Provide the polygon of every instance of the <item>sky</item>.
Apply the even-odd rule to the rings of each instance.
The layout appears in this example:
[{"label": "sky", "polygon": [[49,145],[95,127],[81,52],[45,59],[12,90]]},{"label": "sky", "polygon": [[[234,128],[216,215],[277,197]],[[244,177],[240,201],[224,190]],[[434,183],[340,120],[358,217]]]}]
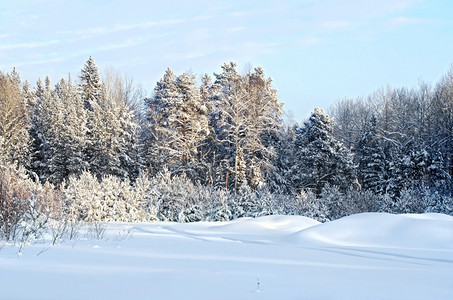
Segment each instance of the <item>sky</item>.
[{"label": "sky", "polygon": [[381,88],[390,87],[417,87],[421,81],[434,84],[453,67],[453,1],[447,0],[290,0],[210,1],[199,0],[133,1],[84,1],[38,0],[20,1],[0,0],[0,71],[9,72],[14,66],[23,78],[34,85],[39,77],[49,76],[53,84],[69,75],[76,79],[88,56],[93,57],[101,72],[111,67],[143,87],[147,95],[151,95],[154,87],[168,66],[178,75],[188,71],[198,75],[220,73],[222,64],[232,61],[237,63],[239,72],[245,71],[248,66],[262,67],[273,82],[287,115],[296,121],[304,121],[316,107],[328,108],[341,99],[364,97]]}]

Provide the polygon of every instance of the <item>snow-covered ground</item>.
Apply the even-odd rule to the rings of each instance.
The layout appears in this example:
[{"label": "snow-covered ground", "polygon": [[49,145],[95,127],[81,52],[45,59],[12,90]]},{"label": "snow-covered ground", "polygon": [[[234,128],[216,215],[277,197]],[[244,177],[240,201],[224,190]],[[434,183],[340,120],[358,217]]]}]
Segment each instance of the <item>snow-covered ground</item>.
[{"label": "snow-covered ground", "polygon": [[300,216],[271,216],[254,219],[246,218],[224,223],[191,223],[109,224],[102,240],[88,238],[81,231],[79,239],[64,241],[52,247],[42,242],[26,246],[19,255],[17,246],[4,245],[0,252],[0,299],[229,299],[453,299],[453,217],[438,214],[406,215],[372,214],[368,213],[348,217],[324,224]]}]

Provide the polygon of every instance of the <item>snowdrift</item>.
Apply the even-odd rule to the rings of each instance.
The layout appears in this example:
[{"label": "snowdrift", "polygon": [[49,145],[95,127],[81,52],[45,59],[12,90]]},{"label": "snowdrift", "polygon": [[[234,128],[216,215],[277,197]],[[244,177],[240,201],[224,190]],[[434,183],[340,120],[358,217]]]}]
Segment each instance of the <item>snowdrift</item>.
[{"label": "snowdrift", "polygon": [[340,219],[315,226],[298,232],[293,235],[287,240],[302,243],[308,241],[315,241],[333,245],[348,246],[377,247],[382,247],[436,249],[453,249],[453,217],[441,214],[412,214],[398,215],[379,213],[366,213],[345,217]]},{"label": "snowdrift", "polygon": [[51,248],[47,239],[27,246],[19,253],[17,245],[3,245],[0,251],[0,299],[172,299],[427,299],[453,299],[453,218],[442,214],[398,215],[367,213],[347,217],[323,224],[305,217],[295,216],[269,216],[253,219],[245,218],[227,222],[205,222],[184,224],[163,222],[153,223],[109,223],[102,240],[94,239],[90,228],[82,229],[78,240],[65,240]]}]

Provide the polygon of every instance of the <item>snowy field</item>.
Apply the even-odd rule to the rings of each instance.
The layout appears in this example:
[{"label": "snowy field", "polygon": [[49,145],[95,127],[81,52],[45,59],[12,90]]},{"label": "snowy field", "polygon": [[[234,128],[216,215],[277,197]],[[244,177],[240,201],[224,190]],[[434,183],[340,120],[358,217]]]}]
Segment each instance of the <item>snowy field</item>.
[{"label": "snowy field", "polygon": [[304,217],[292,216],[271,216],[254,219],[246,218],[224,223],[189,223],[109,224],[101,240],[93,238],[94,234],[80,232],[77,240],[66,240],[51,247],[44,241],[26,247],[18,254],[18,246],[4,245],[0,251],[0,299],[210,299],[453,299],[453,217],[439,214],[407,215],[361,214],[322,224]]}]

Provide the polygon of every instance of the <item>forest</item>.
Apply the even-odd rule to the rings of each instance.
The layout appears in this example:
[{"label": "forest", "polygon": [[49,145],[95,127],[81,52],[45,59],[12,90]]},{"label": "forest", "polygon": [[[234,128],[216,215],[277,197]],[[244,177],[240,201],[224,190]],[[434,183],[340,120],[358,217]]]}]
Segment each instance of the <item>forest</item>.
[{"label": "forest", "polygon": [[169,67],[155,86],[153,96],[147,97],[131,78],[120,75],[113,69],[100,73],[92,56],[85,62],[76,80],[69,76],[51,84],[48,77],[38,80],[34,86],[22,80],[16,68],[8,73],[0,72],[0,237],[9,241],[27,230],[32,233],[43,223],[56,221],[60,223],[161,220],[182,222],[230,220],[234,218],[281,214],[307,216],[323,222],[362,212],[418,213],[427,212],[453,213],[452,177],[453,173],[453,68],[436,84],[421,83],[415,88],[382,88],[363,98],[342,100],[326,110],[314,108],[310,117],[302,124],[284,121],[283,103],[279,99],[270,77],[259,67],[240,73],[232,61],[221,66],[221,72],[199,77],[191,73],[175,74]]}]

